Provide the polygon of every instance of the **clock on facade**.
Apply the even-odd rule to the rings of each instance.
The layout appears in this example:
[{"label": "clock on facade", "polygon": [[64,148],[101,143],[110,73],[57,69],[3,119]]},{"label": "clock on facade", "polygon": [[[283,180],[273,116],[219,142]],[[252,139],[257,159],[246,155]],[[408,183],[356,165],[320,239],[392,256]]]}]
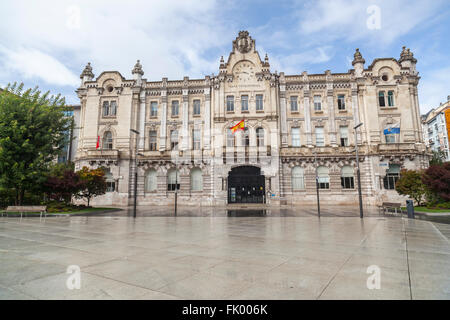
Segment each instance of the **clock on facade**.
[{"label": "clock on facade", "polygon": [[235,78],[236,79],[241,82],[246,82],[254,78],[255,76],[255,69],[252,63],[244,61],[239,63],[235,66],[233,71]]}]

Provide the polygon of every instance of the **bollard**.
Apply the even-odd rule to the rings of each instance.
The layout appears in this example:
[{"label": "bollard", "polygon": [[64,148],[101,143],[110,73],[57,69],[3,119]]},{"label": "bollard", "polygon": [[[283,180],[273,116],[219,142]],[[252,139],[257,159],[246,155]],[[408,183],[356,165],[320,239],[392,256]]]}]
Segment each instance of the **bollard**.
[{"label": "bollard", "polygon": [[411,219],[415,219],[414,206],[414,202],[411,200],[407,200],[406,202],[408,218]]}]

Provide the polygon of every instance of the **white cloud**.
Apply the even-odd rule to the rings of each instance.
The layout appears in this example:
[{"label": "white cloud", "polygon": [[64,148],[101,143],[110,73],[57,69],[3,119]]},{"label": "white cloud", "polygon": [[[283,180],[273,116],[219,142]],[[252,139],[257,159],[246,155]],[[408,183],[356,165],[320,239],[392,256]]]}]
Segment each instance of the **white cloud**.
[{"label": "white cloud", "polygon": [[[166,76],[170,78],[180,78],[186,75],[193,77],[201,77],[216,70],[218,66],[218,57],[205,57],[205,50],[217,49],[229,43],[234,31],[225,30],[230,24],[221,23],[220,9],[216,0],[183,0],[121,1],[109,0],[87,1],[75,0],[70,2],[45,0],[37,2],[20,0],[1,3],[0,44],[20,57],[24,57],[23,46],[26,42],[27,51],[32,52],[35,59],[40,53],[48,55],[46,62],[57,57],[66,67],[79,75],[87,62],[91,62],[96,75],[105,70],[118,70],[127,78],[131,77],[131,70],[138,58],[142,62],[146,79],[157,80]],[[47,80],[56,81],[58,76],[43,75]],[[80,11],[79,22],[71,15]],[[14,74],[10,74],[8,80],[14,80]],[[39,58],[45,60],[42,54]],[[79,10],[72,9],[78,6]],[[77,22],[74,27],[73,21]]]},{"label": "white cloud", "polygon": [[14,51],[3,48],[0,47],[0,51],[3,55],[3,62],[5,65],[7,70],[9,69],[11,74],[18,74],[26,79],[35,78],[39,78],[45,81],[46,83],[61,86],[76,86],[80,83],[78,77],[59,61],[53,57],[38,50],[32,49],[20,48]]},{"label": "white cloud", "polygon": [[314,64],[318,64],[330,61],[333,56],[332,49],[333,51],[333,47],[329,46],[324,46],[313,49],[307,50],[297,54],[285,55],[280,55],[271,57],[271,68],[274,70],[282,71],[288,74],[298,74],[304,71],[307,71],[307,66]]},{"label": "white cloud", "polygon": [[447,101],[447,96],[450,95],[450,83],[448,80],[448,76],[450,73],[450,67],[440,69],[431,71],[429,71],[420,81],[419,86],[419,100],[421,112],[424,114],[430,110],[439,106],[441,102]]},{"label": "white cloud", "polygon": [[[300,32],[306,35],[319,35],[320,39],[330,41],[330,40],[341,39],[350,41],[361,40],[368,42],[388,44],[430,19],[439,12],[443,0],[425,1],[397,0],[398,1],[387,0],[372,1],[350,0],[318,0],[307,3],[306,8],[298,12]],[[372,29],[367,26],[368,19],[374,15],[373,11],[368,12],[368,8],[375,5],[380,9],[380,29]]]}]

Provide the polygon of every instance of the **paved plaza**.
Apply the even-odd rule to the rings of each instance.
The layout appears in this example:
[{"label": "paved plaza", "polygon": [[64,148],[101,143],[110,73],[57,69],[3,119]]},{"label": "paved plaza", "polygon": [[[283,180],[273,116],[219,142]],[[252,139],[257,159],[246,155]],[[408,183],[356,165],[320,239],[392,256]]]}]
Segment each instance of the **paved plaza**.
[{"label": "paved plaza", "polygon": [[[252,210],[248,211],[219,209],[180,209],[176,218],[170,208],[139,208],[137,218],[133,219],[128,211],[107,214],[83,216],[35,218],[0,218],[0,299],[450,299],[450,248],[448,236],[450,225],[379,215],[376,210],[366,210],[367,217],[361,221],[355,208],[328,208],[323,208],[320,219],[314,209],[272,209],[264,211]],[[81,273],[81,289],[68,290],[67,281],[72,275],[65,272],[70,265],[79,266]],[[366,272],[369,266],[378,266],[380,273],[380,289],[368,289],[367,279],[374,275]]]}]

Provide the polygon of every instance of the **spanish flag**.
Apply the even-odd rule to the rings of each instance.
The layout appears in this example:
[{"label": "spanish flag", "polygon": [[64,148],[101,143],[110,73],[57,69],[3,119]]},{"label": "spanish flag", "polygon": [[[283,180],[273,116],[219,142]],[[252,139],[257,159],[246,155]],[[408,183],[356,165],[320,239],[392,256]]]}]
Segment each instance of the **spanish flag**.
[{"label": "spanish flag", "polygon": [[244,130],[245,126],[245,124],[244,119],[242,120],[234,126],[231,128],[229,129],[233,132],[231,133],[235,133],[238,130]]}]

